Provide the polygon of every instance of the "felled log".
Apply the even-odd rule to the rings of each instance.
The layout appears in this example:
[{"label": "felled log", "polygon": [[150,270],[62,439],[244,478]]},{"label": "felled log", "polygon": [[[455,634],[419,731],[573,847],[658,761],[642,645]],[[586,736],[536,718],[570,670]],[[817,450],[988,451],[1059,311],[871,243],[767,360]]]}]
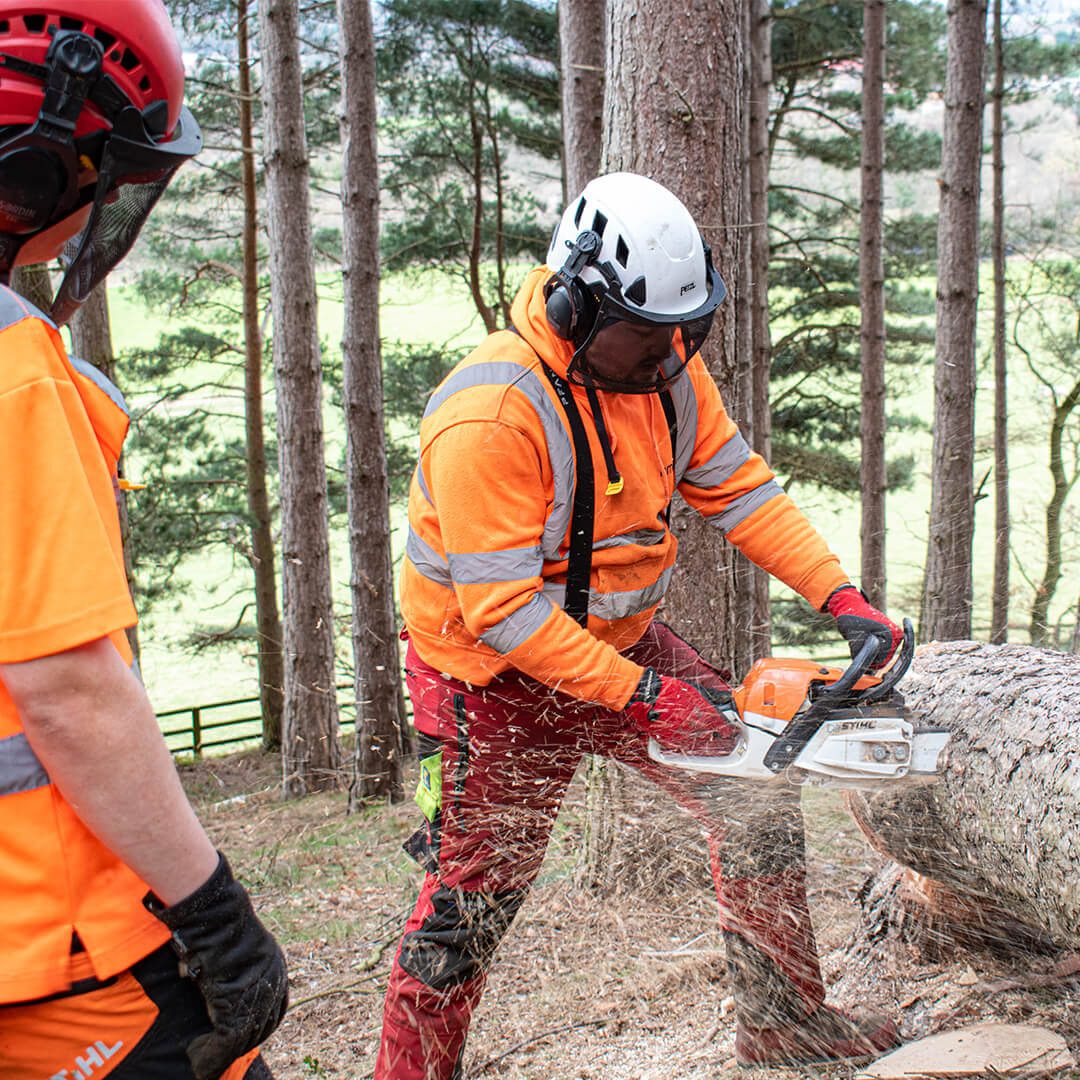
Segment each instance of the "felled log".
[{"label": "felled log", "polygon": [[[937,782],[901,785],[886,791],[852,793],[847,804],[873,846],[932,883],[925,888],[916,878],[893,875],[897,899],[917,906],[919,891],[925,893],[927,915],[962,925],[973,922],[1005,941],[1019,938],[1023,928],[1068,947],[1080,946],[1080,656],[1016,645],[993,646],[971,642],[947,642],[922,646],[899,688],[919,721],[949,728],[952,733],[941,758]],[[933,902],[935,890],[944,904]]]}]

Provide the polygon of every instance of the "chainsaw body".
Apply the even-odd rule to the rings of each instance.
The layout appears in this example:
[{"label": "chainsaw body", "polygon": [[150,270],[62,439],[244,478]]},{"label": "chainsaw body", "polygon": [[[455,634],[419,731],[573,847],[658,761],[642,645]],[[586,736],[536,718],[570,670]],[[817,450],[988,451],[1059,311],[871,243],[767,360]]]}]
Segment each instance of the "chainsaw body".
[{"label": "chainsaw body", "polygon": [[806,660],[767,658],[754,664],[743,683],[731,692],[738,715],[728,718],[740,733],[735,747],[727,755],[704,757],[666,751],[650,738],[649,753],[654,760],[676,768],[754,780],[772,780],[782,776],[790,783],[869,789],[913,777],[931,778],[936,774],[938,758],[948,738],[948,730],[919,725],[894,687],[908,668],[914,653],[914,635],[910,620],[904,620],[905,640],[892,667],[882,675],[867,674],[878,645],[872,638],[846,670]]}]

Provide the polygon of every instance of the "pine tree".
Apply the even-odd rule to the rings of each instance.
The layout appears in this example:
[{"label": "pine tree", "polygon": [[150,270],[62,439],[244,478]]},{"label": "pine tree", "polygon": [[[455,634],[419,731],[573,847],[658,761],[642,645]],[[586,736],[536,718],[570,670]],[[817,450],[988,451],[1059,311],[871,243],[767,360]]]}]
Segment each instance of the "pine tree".
[{"label": "pine tree", "polygon": [[435,267],[462,276],[487,332],[507,323],[515,285],[509,265],[514,259],[543,257],[549,233],[546,212],[538,222],[538,201],[526,179],[512,180],[508,169],[511,159],[558,177],[560,155],[557,15],[552,4],[517,0],[385,0],[378,61],[383,107],[382,133],[391,148],[382,172],[382,190],[390,211],[383,234],[384,268]]},{"label": "pine tree", "polygon": [[288,794],[299,795],[336,786],[340,762],[333,611],[329,543],[329,512],[323,437],[322,378],[309,198],[310,190],[297,0],[262,0],[258,11],[263,53],[264,161],[266,172],[274,333],[273,346],[281,491],[285,673],[283,727],[284,783]]}]

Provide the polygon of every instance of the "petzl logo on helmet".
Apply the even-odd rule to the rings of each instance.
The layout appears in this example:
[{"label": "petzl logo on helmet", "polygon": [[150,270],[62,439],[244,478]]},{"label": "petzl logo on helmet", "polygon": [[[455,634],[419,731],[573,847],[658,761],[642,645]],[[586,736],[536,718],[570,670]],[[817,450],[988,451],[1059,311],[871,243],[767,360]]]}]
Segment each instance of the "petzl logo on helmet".
[{"label": "petzl logo on helmet", "polygon": [[683,285],[680,290],[680,295],[683,295],[693,290],[697,283],[692,281],[688,283]]}]

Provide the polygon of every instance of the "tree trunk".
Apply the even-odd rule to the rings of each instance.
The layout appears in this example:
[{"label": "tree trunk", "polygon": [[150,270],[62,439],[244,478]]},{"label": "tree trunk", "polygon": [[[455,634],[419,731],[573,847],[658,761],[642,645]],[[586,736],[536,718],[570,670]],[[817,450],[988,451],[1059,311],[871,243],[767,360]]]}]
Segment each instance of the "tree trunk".
[{"label": "tree trunk", "polygon": [[605,0],[560,0],[558,7],[561,68],[562,127],[564,171],[563,205],[573,199],[599,171],[602,151],[603,124]]},{"label": "tree trunk", "polygon": [[264,750],[278,750],[282,744],[282,721],[285,680],[281,622],[277,598],[276,563],[268,489],[263,400],[263,337],[261,332],[259,302],[257,197],[249,41],[249,0],[236,0],[238,55],[238,105],[241,142],[241,189],[244,206],[242,232],[242,299],[245,355],[245,440],[246,492],[251,534],[251,558],[255,587],[258,674],[262,722],[262,743]]},{"label": "tree trunk", "polygon": [[995,535],[990,640],[997,644],[1007,642],[1009,611],[1009,558],[1010,521],[1008,481],[1007,373],[1005,303],[1006,276],[1003,177],[1003,111],[1004,85],[1002,11],[1001,0],[993,0],[993,27],[994,77],[992,123],[993,191],[994,347],[994,439]]},{"label": "tree trunk", "polygon": [[974,457],[975,331],[978,292],[979,206],[984,86],[983,65],[987,0],[950,0],[947,10],[947,63],[938,238],[937,326],[935,356],[935,397],[931,504],[923,616],[919,630],[923,640],[951,640],[971,637],[972,543],[974,527],[973,461]]},{"label": "tree trunk", "polygon": [[405,717],[395,612],[378,316],[379,282],[378,171],[376,149],[375,46],[369,5],[339,0],[342,112],[343,294],[344,298],[343,389],[347,445],[346,468],[357,742],[352,797],[364,800],[378,798],[400,801],[403,796],[403,741]]},{"label": "tree trunk", "polygon": [[[721,389],[727,407],[736,419],[749,420],[751,404],[738,393],[736,350],[736,300],[742,285],[739,273],[743,145],[743,94],[741,10],[736,0],[722,0],[709,6],[709,17],[688,18],[686,4],[645,0],[611,0],[608,8],[603,171],[628,170],[645,174],[670,188],[686,205],[712,248],[714,262],[731,295],[720,307],[702,355]],[[736,617],[734,582],[735,550],[679,500],[673,508],[672,526],[680,542],[680,560],[663,610],[666,621],[720,666],[743,672],[748,668],[752,643]]]},{"label": "tree trunk", "polygon": [[[772,353],[768,292],[770,247],[768,199],[770,154],[769,135],[769,109],[772,80],[771,44],[772,40],[771,8],[767,0],[747,0],[748,90],[746,106],[748,137],[748,201],[750,226],[747,231],[749,251],[749,278],[741,292],[749,295],[750,315],[750,391],[752,406],[749,411],[752,421],[749,437],[753,449],[771,461],[771,427],[770,382]],[[750,661],[771,654],[770,577],[759,568],[753,567],[750,584],[752,599],[750,607]]]},{"label": "tree trunk", "polygon": [[[84,304],[76,312],[70,322],[73,355],[97,368],[111,381],[117,384],[115,356],[112,341],[106,282],[102,282],[92,290]],[[136,594],[131,547],[131,529],[126,490],[117,489],[117,504],[124,557],[125,571],[133,602]],[[137,665],[141,656],[138,629],[136,625],[125,630]],[[49,287],[48,271],[42,266],[44,281],[38,280],[38,287]],[[119,478],[124,477],[124,464],[122,456],[117,467]],[[47,311],[52,299],[46,299],[43,310]]]},{"label": "tree trunk", "polygon": [[1064,572],[1062,545],[1063,514],[1066,500],[1080,475],[1080,470],[1067,471],[1065,466],[1070,456],[1065,452],[1065,436],[1068,423],[1080,404],[1080,381],[1076,381],[1064,398],[1055,401],[1049,437],[1049,467],[1052,479],[1052,488],[1045,514],[1045,563],[1043,577],[1036,589],[1030,617],[1029,631],[1032,645],[1048,644],[1050,634],[1049,607]]},{"label": "tree trunk", "polygon": [[334,626],[330,569],[327,484],[323,442],[321,375],[309,199],[309,174],[304,121],[297,0],[264,0],[259,6],[265,124],[264,144],[271,258],[271,295],[274,324],[273,353],[277,400],[283,566],[285,679],[283,760],[285,791],[292,796],[336,786],[340,761],[334,655]]},{"label": "tree trunk", "polygon": [[[686,205],[712,247],[714,262],[729,290],[730,298],[718,309],[715,324],[703,354],[734,416],[746,415],[751,405],[737,394],[735,305],[738,285],[740,204],[743,185],[743,92],[741,11],[735,0],[724,0],[710,7],[710,18],[687,19],[686,5],[643,0],[610,0],[607,13],[603,173],[624,169],[645,174],[670,188]],[[680,563],[662,610],[666,622],[721,666],[749,665],[750,641],[736,621],[734,549],[681,500],[673,503],[671,527],[680,541]],[[647,825],[640,820],[641,799],[663,801],[653,789],[643,797],[640,780],[621,766],[595,761],[588,777],[588,822],[578,880],[606,893],[619,889],[619,870],[608,866],[616,840],[621,846],[632,833],[635,850],[672,849],[672,818],[651,811]],[[623,857],[618,864],[631,873],[635,859]],[[698,829],[685,825],[687,840]]]},{"label": "tree trunk", "polygon": [[871,603],[883,611],[886,606],[886,589],[885,330],[883,181],[885,150],[884,98],[885,40],[886,23],[885,0],[865,0],[862,100],[862,173],[860,250],[859,266],[861,317],[860,342],[862,388],[861,401],[861,585]]},{"label": "tree trunk", "polygon": [[10,287],[47,315],[52,304],[53,290],[49,270],[44,263],[27,266],[17,266],[12,269]]},{"label": "tree trunk", "polygon": [[923,722],[947,727],[953,732],[945,749],[937,783],[904,785],[882,792],[852,794],[848,805],[874,845],[905,866],[967,898],[989,902],[1023,924],[1035,927],[1071,946],[1080,944],[1080,895],[1076,874],[1080,849],[1080,657],[1017,645],[996,646],[959,641],[922,646],[901,688],[909,706]]}]

